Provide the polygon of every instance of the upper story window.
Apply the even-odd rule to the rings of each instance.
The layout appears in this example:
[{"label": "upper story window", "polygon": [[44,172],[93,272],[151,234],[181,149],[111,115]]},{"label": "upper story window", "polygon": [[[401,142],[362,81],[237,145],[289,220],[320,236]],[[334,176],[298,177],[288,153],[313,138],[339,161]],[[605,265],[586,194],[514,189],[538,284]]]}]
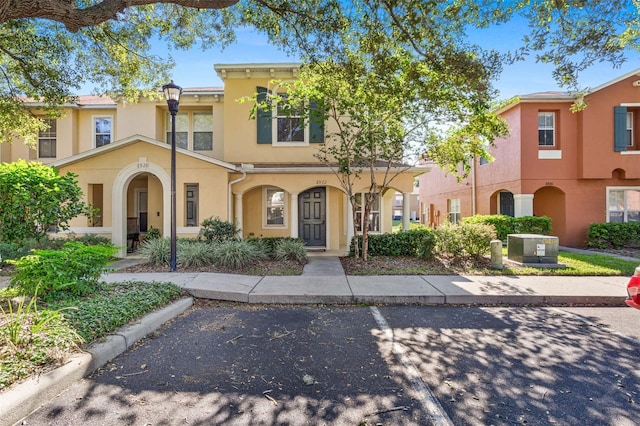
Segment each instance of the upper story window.
[{"label": "upper story window", "polygon": [[[176,116],[176,146],[183,149],[191,149],[195,151],[209,151],[213,150],[213,114],[210,112],[179,112]],[[171,144],[171,115],[167,112],[166,121],[166,142]]]},{"label": "upper story window", "polygon": [[555,112],[538,112],[538,140],[539,146],[555,146]]},{"label": "upper story window", "polygon": [[49,127],[45,130],[39,131],[38,140],[38,158],[56,158],[57,132],[57,123],[56,119],[43,119],[42,121]]},{"label": "upper story window", "polygon": [[304,110],[293,106],[288,103],[286,94],[279,94],[280,99],[276,102],[269,97],[271,91],[263,87],[257,87],[257,101],[262,107],[258,108],[256,116],[257,120],[257,143],[288,147],[301,146],[307,146],[311,143],[324,143],[324,124],[318,113],[317,102],[311,101],[302,108],[309,108],[309,118],[305,120]]},{"label": "upper story window", "polygon": [[112,141],[112,132],[113,116],[96,116],[92,118],[94,123],[93,129],[95,145],[95,148],[110,144]]},{"label": "upper story window", "polygon": [[282,93],[281,98],[273,112],[276,125],[273,129],[274,140],[278,143],[306,143],[308,139],[305,134],[307,130],[302,117],[303,111],[299,108],[291,106],[287,101],[287,95]]}]

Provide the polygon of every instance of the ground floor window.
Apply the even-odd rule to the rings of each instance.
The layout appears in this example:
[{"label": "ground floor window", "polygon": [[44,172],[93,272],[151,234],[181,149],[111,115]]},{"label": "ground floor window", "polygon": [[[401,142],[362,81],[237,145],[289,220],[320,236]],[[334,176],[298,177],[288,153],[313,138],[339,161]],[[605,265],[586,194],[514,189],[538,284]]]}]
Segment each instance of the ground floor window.
[{"label": "ground floor window", "polygon": [[366,196],[372,196],[374,198],[369,215],[368,231],[373,233],[380,232],[380,198],[378,194],[358,193],[355,196],[355,203],[357,207],[356,220],[356,228],[357,232],[362,232],[362,220],[364,213],[364,202]]},{"label": "ground floor window", "polygon": [[186,218],[185,225],[193,227],[198,225],[198,198],[199,188],[198,184],[186,184],[186,203],[185,207],[186,211],[185,218]]},{"label": "ground floor window", "polygon": [[607,222],[640,222],[640,187],[612,187],[607,189]]},{"label": "ground floor window", "polygon": [[265,227],[285,227],[285,212],[286,202],[285,191],[279,188],[268,187],[263,189],[264,220],[262,225]]},{"label": "ground floor window", "polygon": [[88,202],[93,209],[93,215],[89,217],[89,227],[103,227],[103,184],[89,184],[87,196],[88,196]]},{"label": "ground floor window", "polygon": [[460,223],[461,217],[461,213],[460,198],[454,199],[448,199],[448,217],[450,222],[456,224]]}]

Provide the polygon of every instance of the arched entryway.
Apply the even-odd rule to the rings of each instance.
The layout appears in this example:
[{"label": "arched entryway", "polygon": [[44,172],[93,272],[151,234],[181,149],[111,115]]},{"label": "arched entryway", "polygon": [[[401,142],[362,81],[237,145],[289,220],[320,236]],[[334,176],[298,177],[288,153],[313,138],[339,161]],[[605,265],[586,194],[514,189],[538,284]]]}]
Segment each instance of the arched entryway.
[{"label": "arched entryway", "polygon": [[566,218],[565,193],[556,187],[547,186],[537,190],[534,194],[533,212],[535,216],[548,216],[552,221],[552,234],[558,237],[561,245],[566,237]]},{"label": "arched entryway", "polygon": [[513,217],[515,216],[515,209],[514,196],[512,192],[505,190],[500,190],[493,193],[490,199],[490,214],[500,214]]},{"label": "arched entryway", "polygon": [[133,163],[123,168],[114,179],[112,195],[112,241],[119,249],[118,255],[125,258],[127,250],[128,231],[134,218],[140,226],[140,201],[146,197],[146,208],[147,228],[149,224],[149,212],[159,217],[162,224],[161,232],[165,235],[170,228],[170,176],[165,170],[156,164],[148,162],[144,159],[140,159],[137,163]]}]

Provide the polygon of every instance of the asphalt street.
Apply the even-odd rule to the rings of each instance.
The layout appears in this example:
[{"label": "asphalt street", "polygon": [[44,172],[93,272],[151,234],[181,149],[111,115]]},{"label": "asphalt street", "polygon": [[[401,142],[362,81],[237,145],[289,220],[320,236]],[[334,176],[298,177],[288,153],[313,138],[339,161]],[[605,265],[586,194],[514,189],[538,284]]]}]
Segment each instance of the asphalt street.
[{"label": "asphalt street", "polygon": [[637,334],[640,312],[629,308],[547,308],[384,306],[314,306],[242,305],[214,302],[198,302],[195,306],[93,374],[67,390],[25,420],[26,425],[211,425],[215,424],[246,425],[628,425],[636,424],[640,397],[639,342]]}]

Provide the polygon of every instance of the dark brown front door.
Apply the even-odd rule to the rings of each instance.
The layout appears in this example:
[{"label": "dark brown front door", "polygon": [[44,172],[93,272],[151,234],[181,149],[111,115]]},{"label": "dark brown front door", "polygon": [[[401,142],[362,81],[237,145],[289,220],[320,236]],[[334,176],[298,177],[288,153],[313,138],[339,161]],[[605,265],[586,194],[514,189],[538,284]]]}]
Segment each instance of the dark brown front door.
[{"label": "dark brown front door", "polygon": [[326,247],[326,188],[322,187],[317,187],[304,192],[299,195],[299,236],[304,239],[306,246],[313,247]]}]

